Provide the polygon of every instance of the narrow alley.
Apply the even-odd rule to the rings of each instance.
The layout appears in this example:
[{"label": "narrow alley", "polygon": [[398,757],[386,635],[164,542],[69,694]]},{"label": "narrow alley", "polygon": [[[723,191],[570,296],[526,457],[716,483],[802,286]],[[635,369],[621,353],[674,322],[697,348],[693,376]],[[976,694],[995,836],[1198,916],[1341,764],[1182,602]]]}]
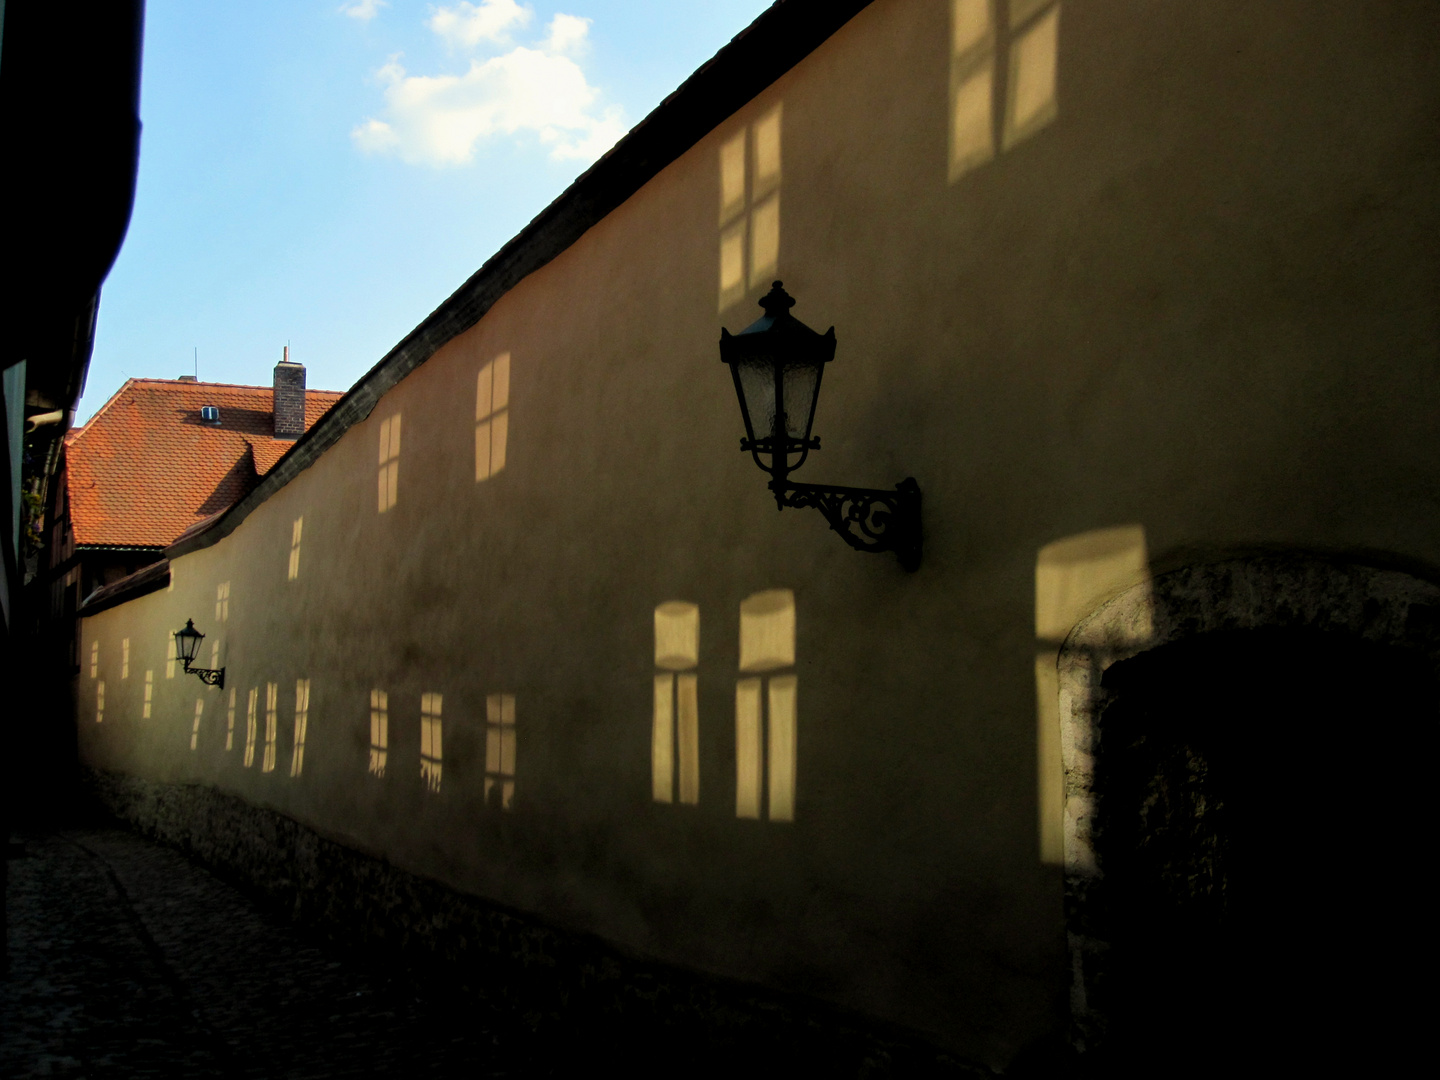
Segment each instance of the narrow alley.
[{"label": "narrow alley", "polygon": [[463,1075],[482,1077],[556,1075],[563,1059],[579,1048],[532,1018],[514,1016],[476,989],[461,989],[434,977],[327,951],[174,851],[117,827],[91,827],[17,838],[7,862],[7,952],[0,1073],[8,1077],[243,1077],[305,1077]]}]

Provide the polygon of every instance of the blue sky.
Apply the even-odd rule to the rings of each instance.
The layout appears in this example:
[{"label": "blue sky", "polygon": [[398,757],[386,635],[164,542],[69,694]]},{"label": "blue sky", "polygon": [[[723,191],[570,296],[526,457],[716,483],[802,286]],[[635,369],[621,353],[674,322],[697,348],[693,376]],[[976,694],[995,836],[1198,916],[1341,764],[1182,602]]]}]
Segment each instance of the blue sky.
[{"label": "blue sky", "polygon": [[568,0],[559,6],[506,0],[436,3],[360,0],[260,0],[231,4],[148,0],[141,111],[144,127],[135,207],[127,239],[103,289],[95,350],[76,422],[85,421],[127,378],[188,375],[197,346],[201,380],[266,384],[287,342],[313,388],[345,390],[630,127],[768,6],[768,0]]}]

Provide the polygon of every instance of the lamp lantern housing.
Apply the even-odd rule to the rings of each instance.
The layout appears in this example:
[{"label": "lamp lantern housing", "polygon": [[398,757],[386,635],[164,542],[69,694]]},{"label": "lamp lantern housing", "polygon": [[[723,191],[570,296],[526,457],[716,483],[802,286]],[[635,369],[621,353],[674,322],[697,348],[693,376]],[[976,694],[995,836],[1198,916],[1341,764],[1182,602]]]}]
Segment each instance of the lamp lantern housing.
[{"label": "lamp lantern housing", "polygon": [[822,335],[790,314],[795,301],[777,280],[759,303],[765,315],[735,335],[722,327],[719,346],[722,361],[729,366],[745,426],[741,447],[770,478],[769,486],[779,509],[811,506],[821,511],[832,529],[856,550],[896,553],[905,570],[917,570],[921,558],[920,489],[913,477],[905,478],[893,491],[791,482],[789,478],[821,444],[812,432],[821,382],[827,364],[834,359],[837,343],[833,326]]},{"label": "lamp lantern housing", "polygon": [[174,633],[177,654],[176,659],[181,662],[184,672],[188,674],[195,674],[203,683],[223,689],[225,669],[207,669],[194,667],[193,663],[198,653],[200,645],[206,635],[195,629],[192,619],[187,619],[186,627]]},{"label": "lamp lantern housing", "polygon": [[741,449],[750,451],[757,465],[782,484],[789,473],[803,465],[811,449],[819,449],[819,440],[811,435],[824,366],[834,359],[836,340],[833,326],[822,335],[789,314],[795,303],[778,281],[760,302],[764,316],[734,336],[722,328],[720,347],[722,360],[730,367],[746,430]]}]

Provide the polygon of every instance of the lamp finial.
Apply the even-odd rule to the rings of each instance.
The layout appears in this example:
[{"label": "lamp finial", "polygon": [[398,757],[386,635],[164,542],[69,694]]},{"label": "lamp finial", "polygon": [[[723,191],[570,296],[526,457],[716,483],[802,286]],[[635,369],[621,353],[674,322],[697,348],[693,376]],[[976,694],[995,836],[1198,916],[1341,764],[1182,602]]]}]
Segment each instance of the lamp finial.
[{"label": "lamp finial", "polygon": [[773,281],[771,291],[757,302],[764,310],[768,318],[779,318],[787,314],[789,309],[795,305],[796,301],[782,288],[782,281]]}]

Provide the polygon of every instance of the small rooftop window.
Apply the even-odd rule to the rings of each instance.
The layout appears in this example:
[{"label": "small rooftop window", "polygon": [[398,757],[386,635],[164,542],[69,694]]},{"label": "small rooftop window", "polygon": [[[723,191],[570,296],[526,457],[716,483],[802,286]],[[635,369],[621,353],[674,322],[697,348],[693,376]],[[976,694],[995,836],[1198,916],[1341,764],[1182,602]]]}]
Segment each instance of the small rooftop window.
[{"label": "small rooftop window", "polygon": [[203,421],[214,423],[219,423],[220,419],[220,412],[217,406],[201,406],[201,417]]}]

